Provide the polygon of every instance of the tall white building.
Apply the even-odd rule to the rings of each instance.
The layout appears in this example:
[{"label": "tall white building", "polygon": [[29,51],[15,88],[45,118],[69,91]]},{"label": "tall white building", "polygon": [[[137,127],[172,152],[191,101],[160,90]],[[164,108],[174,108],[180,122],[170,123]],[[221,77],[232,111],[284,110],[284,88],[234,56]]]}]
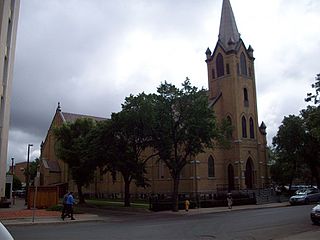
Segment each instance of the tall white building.
[{"label": "tall white building", "polygon": [[6,174],[7,157],[8,137],[9,127],[10,109],[11,95],[12,89],[13,69],[15,52],[16,38],[18,19],[19,14],[20,0],[0,0],[0,98],[1,96],[0,103],[0,196],[1,198],[5,196]]}]

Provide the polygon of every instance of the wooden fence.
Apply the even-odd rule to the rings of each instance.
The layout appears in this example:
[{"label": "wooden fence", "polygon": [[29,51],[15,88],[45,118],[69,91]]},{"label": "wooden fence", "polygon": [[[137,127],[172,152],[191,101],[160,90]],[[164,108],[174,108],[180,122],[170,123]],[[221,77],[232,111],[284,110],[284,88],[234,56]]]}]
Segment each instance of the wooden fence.
[{"label": "wooden fence", "polygon": [[[37,187],[29,187],[28,196],[28,208],[33,208],[34,204],[35,203],[35,207],[38,208],[48,208],[58,204],[59,200],[59,187],[57,186],[41,186]],[[34,201],[34,198],[36,194],[35,202]]]}]

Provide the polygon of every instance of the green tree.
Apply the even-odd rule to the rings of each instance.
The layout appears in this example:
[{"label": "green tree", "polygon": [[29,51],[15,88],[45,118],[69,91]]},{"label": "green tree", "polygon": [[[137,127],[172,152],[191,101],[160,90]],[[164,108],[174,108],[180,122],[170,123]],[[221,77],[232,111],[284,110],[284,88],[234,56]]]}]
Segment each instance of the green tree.
[{"label": "green tree", "polygon": [[38,158],[37,157],[34,161],[30,162],[29,170],[30,174],[30,179],[33,183],[36,176],[38,168],[40,165],[40,159]]},{"label": "green tree", "polygon": [[95,124],[94,120],[87,118],[77,119],[75,122],[69,122],[65,123],[60,127],[54,129],[54,133],[57,141],[56,143],[55,150],[58,157],[67,163],[73,179],[76,183],[79,197],[79,203],[85,203],[84,197],[82,191],[82,187],[88,185],[93,179],[96,166],[94,161],[91,161],[89,152],[88,141],[88,136],[91,130],[94,128]]},{"label": "green tree", "polygon": [[307,98],[304,100],[308,102],[313,100],[315,105],[320,103],[319,95],[320,91],[320,74],[316,74],[318,75],[315,78],[315,83],[311,85],[312,87],[312,89],[313,87],[315,91],[314,95],[313,93],[309,93],[307,94]]},{"label": "green tree", "polygon": [[189,161],[207,148],[212,148],[215,140],[221,140],[228,135],[219,128],[213,112],[209,107],[207,93],[204,89],[199,90],[195,87],[192,87],[188,78],[183,82],[181,90],[173,85],[166,82],[160,85],[158,89],[158,94],[156,99],[155,112],[155,119],[158,120],[154,122],[153,131],[153,147],[159,154],[160,159],[164,162],[169,169],[173,182],[173,190],[172,194],[173,200],[173,211],[178,211],[178,198],[180,175],[182,170]]},{"label": "green tree", "polygon": [[122,106],[122,111],[118,113],[113,113],[110,120],[98,125],[91,138],[92,142],[91,146],[95,149],[91,152],[95,154],[94,158],[100,167],[104,167],[105,171],[111,171],[115,179],[117,171],[120,173],[124,181],[124,191],[125,195],[124,202],[124,206],[130,206],[130,185],[133,180],[136,184],[138,186],[144,187],[148,185],[145,175],[146,171],[146,161],[157,154],[149,149],[151,138],[150,138],[152,118],[152,107],[153,99],[152,95],[147,95],[143,93],[136,96],[130,96],[126,98],[125,102]]},{"label": "green tree", "polygon": [[307,109],[301,110],[301,115],[304,122],[304,126],[306,135],[305,141],[306,142],[302,143],[304,149],[303,154],[305,161],[309,166],[312,176],[316,181],[318,187],[320,188],[320,127],[319,122],[320,124],[320,106],[314,107],[316,106],[308,106]]},{"label": "green tree", "polygon": [[275,152],[277,156],[277,160],[275,166],[273,167],[274,171],[273,174],[277,173],[278,177],[282,172],[282,180],[289,180],[290,188],[295,178],[302,175],[302,170],[306,168],[301,166],[305,165],[304,164],[303,153],[303,143],[305,142],[306,136],[305,131],[303,127],[304,122],[299,116],[289,115],[289,117],[284,117],[282,124],[279,128],[277,134],[273,139],[273,144]]}]

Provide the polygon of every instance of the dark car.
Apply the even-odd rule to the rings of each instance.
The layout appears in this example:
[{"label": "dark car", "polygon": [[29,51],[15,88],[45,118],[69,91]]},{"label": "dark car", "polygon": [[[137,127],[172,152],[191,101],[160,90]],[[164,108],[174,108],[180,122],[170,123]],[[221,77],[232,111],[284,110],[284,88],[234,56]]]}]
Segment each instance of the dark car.
[{"label": "dark car", "polygon": [[295,195],[291,196],[289,201],[291,205],[300,204],[308,204],[312,202],[320,202],[320,193],[319,189],[313,188],[315,189],[311,189],[301,190],[297,191]]},{"label": "dark car", "polygon": [[319,224],[320,222],[320,204],[316,205],[316,206],[312,208],[310,216],[311,216],[311,219],[314,224]]}]

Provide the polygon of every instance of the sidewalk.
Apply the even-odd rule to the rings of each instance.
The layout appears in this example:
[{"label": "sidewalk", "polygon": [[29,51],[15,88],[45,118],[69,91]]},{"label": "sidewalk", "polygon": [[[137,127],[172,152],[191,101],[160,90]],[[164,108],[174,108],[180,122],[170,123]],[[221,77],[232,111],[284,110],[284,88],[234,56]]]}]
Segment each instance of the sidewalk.
[{"label": "sidewalk", "polygon": [[223,207],[205,208],[189,209],[189,211],[187,212],[183,210],[178,211],[180,212],[164,211],[168,213],[171,212],[172,214],[185,215],[195,215],[200,214],[217,213],[222,212],[237,211],[241,210],[260,209],[269,208],[286,207],[291,205],[287,202],[282,202],[280,203],[272,203],[253,205],[247,205],[233,206],[232,209],[228,209],[228,207]]},{"label": "sidewalk", "polygon": [[64,220],[61,219],[61,212],[57,211],[48,211],[44,209],[34,209],[36,210],[28,209],[24,204],[24,199],[17,199],[14,205],[9,208],[0,208],[0,220],[5,226],[14,225],[24,225],[43,224],[72,223],[90,221],[100,221],[104,220],[97,215],[84,213],[82,214],[74,214],[74,218],[77,220],[71,220],[67,218]]}]

